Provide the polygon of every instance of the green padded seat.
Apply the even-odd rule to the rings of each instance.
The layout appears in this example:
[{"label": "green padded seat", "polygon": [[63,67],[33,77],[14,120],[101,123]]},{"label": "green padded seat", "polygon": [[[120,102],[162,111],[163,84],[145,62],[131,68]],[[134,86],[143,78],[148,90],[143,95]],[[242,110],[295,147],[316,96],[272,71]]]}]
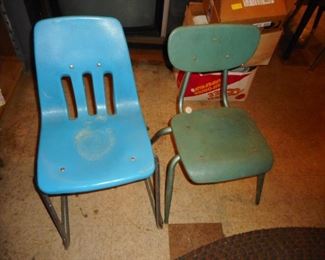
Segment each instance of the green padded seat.
[{"label": "green padded seat", "polygon": [[264,138],[254,122],[244,110],[236,108],[220,108],[218,109],[212,109],[196,110],[190,114],[182,113],[176,115],[171,122],[174,138],[181,160],[190,179],[196,183],[211,183],[259,175],[265,173],[271,169],[273,161],[272,153]]}]

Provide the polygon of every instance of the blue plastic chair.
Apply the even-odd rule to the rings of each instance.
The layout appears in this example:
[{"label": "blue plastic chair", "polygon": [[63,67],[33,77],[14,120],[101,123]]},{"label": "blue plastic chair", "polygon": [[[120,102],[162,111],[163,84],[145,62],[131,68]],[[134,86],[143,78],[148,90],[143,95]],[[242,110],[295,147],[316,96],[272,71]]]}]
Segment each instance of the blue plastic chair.
[{"label": "blue plastic chair", "polygon": [[[157,226],[162,227],[159,202],[159,175],[158,162],[153,153],[150,141],[139,103],[127,46],[123,30],[120,23],[115,18],[93,17],[66,17],[42,20],[36,24],[34,33],[35,57],[41,120],[38,151],[36,183],[39,189],[41,197],[63,241],[65,248],[69,247],[70,237],[67,195],[100,190],[138,181],[145,180],[151,203],[155,214]],[[60,221],[49,197],[53,195],[61,195],[61,210],[62,216]],[[109,75],[113,82],[111,89],[105,82],[105,75]],[[154,174],[153,184],[150,177]],[[111,92],[111,99],[107,93]]]},{"label": "blue plastic chair", "polygon": [[[172,32],[168,40],[168,56],[174,67],[186,72],[180,90],[178,98],[178,114],[171,119],[170,126],[160,130],[153,136],[152,141],[156,141],[163,135],[172,134],[175,144],[177,154],[171,159],[167,167],[166,195],[165,204],[165,223],[168,223],[172,197],[174,178],[174,171],[177,163],[181,163],[191,181],[198,184],[215,183],[239,179],[248,177],[257,176],[257,183],[256,204],[259,204],[264,180],[265,173],[271,169],[273,162],[272,152],[262,134],[247,112],[242,109],[230,107],[227,97],[228,70],[239,66],[247,62],[254,53],[260,38],[259,30],[255,26],[247,25],[216,24],[212,25],[180,27]],[[183,99],[192,72],[204,72],[221,71],[223,75],[222,82],[222,103],[224,107],[219,108],[203,109],[196,110],[189,114],[183,112]]]}]

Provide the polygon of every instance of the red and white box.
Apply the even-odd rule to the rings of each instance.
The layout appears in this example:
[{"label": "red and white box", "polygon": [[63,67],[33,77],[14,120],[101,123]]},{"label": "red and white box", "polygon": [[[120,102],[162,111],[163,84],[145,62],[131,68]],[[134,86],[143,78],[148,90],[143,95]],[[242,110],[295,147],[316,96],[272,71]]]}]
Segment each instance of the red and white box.
[{"label": "red and white box", "polygon": [[[222,79],[222,75],[219,71],[214,73],[206,73],[202,74],[198,73],[192,73],[185,93],[185,100],[188,101],[216,100],[220,100],[221,93]],[[249,90],[257,70],[257,67],[248,67],[243,71],[228,71],[228,85],[227,92],[229,101],[243,101],[247,98]],[[180,87],[184,74],[183,70],[177,73],[177,86]]]}]

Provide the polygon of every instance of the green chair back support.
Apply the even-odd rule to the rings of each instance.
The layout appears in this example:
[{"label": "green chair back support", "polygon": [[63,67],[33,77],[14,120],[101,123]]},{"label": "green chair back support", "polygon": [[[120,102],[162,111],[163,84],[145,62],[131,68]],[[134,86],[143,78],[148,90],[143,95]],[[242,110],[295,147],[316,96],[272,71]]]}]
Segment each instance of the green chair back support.
[{"label": "green chair back support", "polygon": [[171,62],[175,68],[182,70],[186,72],[178,99],[178,111],[183,113],[183,101],[185,92],[191,72],[200,72],[223,71],[222,90],[222,102],[227,108],[229,105],[226,88],[227,88],[228,70],[239,66],[245,63],[254,53],[259,42],[260,36],[259,30],[255,26],[247,25],[240,25],[222,24],[214,25],[208,25],[179,27],[172,32],[168,40],[168,55]]},{"label": "green chair back support", "polygon": [[[161,136],[172,133],[176,148],[176,155],[168,162],[167,171],[165,207],[165,223],[168,223],[172,197],[175,167],[180,161],[188,177],[192,182],[201,184],[210,183],[215,183],[239,179],[248,177],[257,176],[257,183],[256,204],[259,204],[265,173],[271,169],[273,162],[272,152],[261,132],[245,110],[236,108],[230,108],[227,99],[227,80],[228,70],[238,67],[248,61],[258,46],[260,35],[259,31],[255,26],[249,25],[214,24],[210,25],[179,27],[173,31],[168,40],[168,54],[170,61],[175,68],[186,72],[182,82],[178,99],[178,113],[170,121],[170,126],[159,130],[152,138],[153,143]],[[195,110],[191,113],[183,113],[183,98],[192,72],[200,73],[221,71],[223,75],[222,82],[222,100],[225,107]]]}]

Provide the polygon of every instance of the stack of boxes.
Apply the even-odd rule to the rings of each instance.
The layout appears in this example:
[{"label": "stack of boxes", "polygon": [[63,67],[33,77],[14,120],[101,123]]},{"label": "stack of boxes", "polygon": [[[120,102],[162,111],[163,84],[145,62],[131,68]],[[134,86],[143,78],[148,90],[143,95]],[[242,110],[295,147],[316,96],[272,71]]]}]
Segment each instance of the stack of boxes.
[{"label": "stack of boxes", "polygon": [[[282,32],[282,25],[287,14],[286,7],[284,0],[204,0],[201,2],[190,2],[186,10],[184,21],[184,25],[206,24],[217,23],[229,23],[252,24],[258,27],[261,32],[260,42],[254,55],[243,67],[229,73],[228,96],[230,101],[242,101],[246,99],[251,84],[254,78],[258,66],[268,65],[281,36]],[[221,82],[219,73],[211,73],[207,74],[193,74],[185,96],[187,100],[202,100],[219,99]],[[178,84],[180,84],[183,74],[179,73],[177,79]]]}]

